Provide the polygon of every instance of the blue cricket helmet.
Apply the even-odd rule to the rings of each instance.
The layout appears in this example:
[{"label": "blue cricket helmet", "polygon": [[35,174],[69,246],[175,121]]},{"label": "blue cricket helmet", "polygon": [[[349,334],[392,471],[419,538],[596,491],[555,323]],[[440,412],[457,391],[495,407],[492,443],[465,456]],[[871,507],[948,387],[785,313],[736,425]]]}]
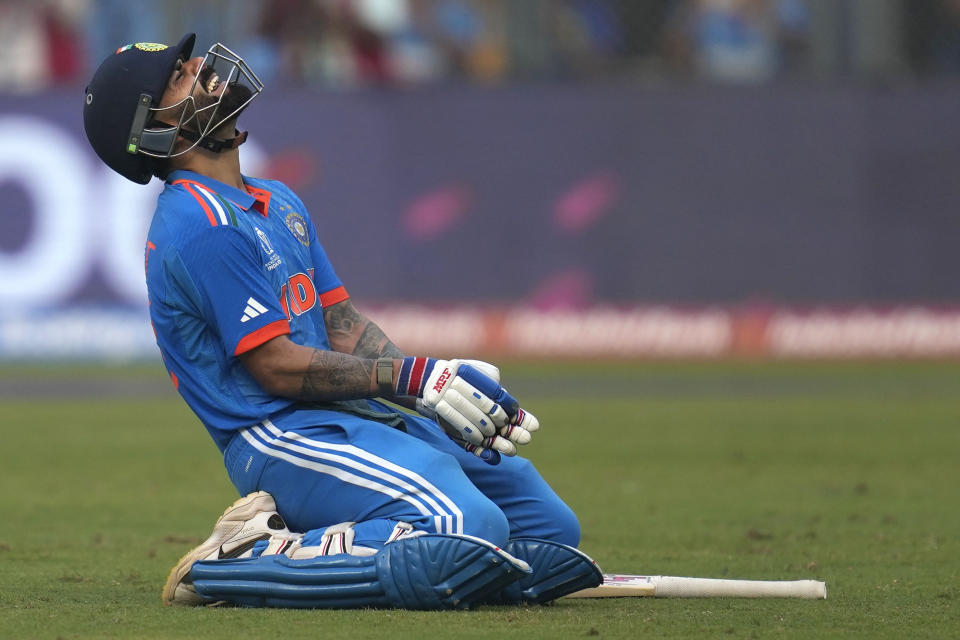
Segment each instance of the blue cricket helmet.
[{"label": "blue cricket helmet", "polygon": [[[109,167],[129,180],[146,185],[153,176],[151,155],[163,157],[170,149],[152,148],[144,145],[144,131],[149,123],[150,107],[159,103],[178,60],[186,60],[190,58],[195,42],[196,34],[188,33],[174,46],[152,43],[137,43],[122,47],[102,62],[85,90],[85,100],[83,116],[86,135],[95,152]],[[141,147],[154,153],[148,154],[141,153]],[[170,140],[164,139],[163,144],[173,144]]]}]

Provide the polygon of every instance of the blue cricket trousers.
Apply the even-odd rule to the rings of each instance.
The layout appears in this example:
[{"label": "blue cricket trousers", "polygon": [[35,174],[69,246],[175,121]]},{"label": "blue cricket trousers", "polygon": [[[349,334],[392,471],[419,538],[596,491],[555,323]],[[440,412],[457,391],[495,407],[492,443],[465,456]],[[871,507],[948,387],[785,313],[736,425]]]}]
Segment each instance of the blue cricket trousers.
[{"label": "blue cricket trousers", "polygon": [[[406,432],[374,420],[341,411],[309,408],[300,409],[242,430],[233,438],[224,453],[228,474],[241,495],[260,490],[271,493],[290,529],[302,533],[343,522],[356,522],[354,543],[379,549],[399,520],[427,532],[473,535],[502,546],[511,538],[524,536],[544,538],[576,547],[581,533],[574,513],[554,492],[527,459],[503,456],[500,465],[491,466],[452,442],[434,421],[401,413]],[[391,414],[392,409],[375,401],[369,401],[369,408]]]}]

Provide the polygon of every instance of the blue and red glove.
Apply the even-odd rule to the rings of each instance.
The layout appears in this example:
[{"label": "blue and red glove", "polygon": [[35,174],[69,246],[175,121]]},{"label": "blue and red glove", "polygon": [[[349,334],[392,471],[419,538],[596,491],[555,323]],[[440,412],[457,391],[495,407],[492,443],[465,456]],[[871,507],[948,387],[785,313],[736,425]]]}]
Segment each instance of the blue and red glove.
[{"label": "blue and red glove", "polygon": [[521,409],[518,402],[499,383],[499,370],[491,364],[473,360],[440,360],[429,358],[408,357],[403,359],[396,390],[397,395],[417,397],[417,412],[436,421],[454,441],[490,464],[498,464],[501,455],[516,456],[516,445],[528,444],[533,432],[539,429],[539,421],[531,414]]}]

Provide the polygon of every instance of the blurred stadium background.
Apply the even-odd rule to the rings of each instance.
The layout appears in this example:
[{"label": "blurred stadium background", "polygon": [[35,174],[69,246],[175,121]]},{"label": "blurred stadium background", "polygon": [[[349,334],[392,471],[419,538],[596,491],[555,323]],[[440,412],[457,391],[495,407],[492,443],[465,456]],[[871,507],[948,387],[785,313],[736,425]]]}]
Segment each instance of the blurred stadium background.
[{"label": "blurred stadium background", "polygon": [[960,1],[954,0],[258,0],[0,0],[0,304],[0,360],[155,360],[157,354],[146,313],[142,262],[145,230],[159,183],[146,188],[127,183],[100,164],[87,145],[80,122],[82,88],[100,60],[124,43],[175,42],[185,31],[197,31],[199,48],[221,40],[249,61],[268,87],[241,122],[252,134],[242,151],[245,172],[285,180],[303,196],[341,278],[356,301],[407,351],[529,356],[682,357],[960,357],[959,214]]}]

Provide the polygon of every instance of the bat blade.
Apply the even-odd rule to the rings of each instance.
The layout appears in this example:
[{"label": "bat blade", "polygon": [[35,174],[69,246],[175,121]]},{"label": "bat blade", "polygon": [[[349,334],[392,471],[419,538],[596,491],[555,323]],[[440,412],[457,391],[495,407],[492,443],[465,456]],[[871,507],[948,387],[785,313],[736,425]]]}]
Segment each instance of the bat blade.
[{"label": "bat blade", "polygon": [[664,576],[645,576],[625,574],[604,574],[604,581],[600,586],[579,591],[566,596],[576,598],[642,597],[718,597],[826,599],[826,586],[824,582],[812,580],[782,581],[737,580]]},{"label": "bat blade", "polygon": [[656,586],[654,582],[654,576],[648,576],[621,574],[608,574],[603,574],[604,581],[601,585],[572,593],[566,596],[572,598],[598,598],[621,597],[652,597],[656,595]]}]

